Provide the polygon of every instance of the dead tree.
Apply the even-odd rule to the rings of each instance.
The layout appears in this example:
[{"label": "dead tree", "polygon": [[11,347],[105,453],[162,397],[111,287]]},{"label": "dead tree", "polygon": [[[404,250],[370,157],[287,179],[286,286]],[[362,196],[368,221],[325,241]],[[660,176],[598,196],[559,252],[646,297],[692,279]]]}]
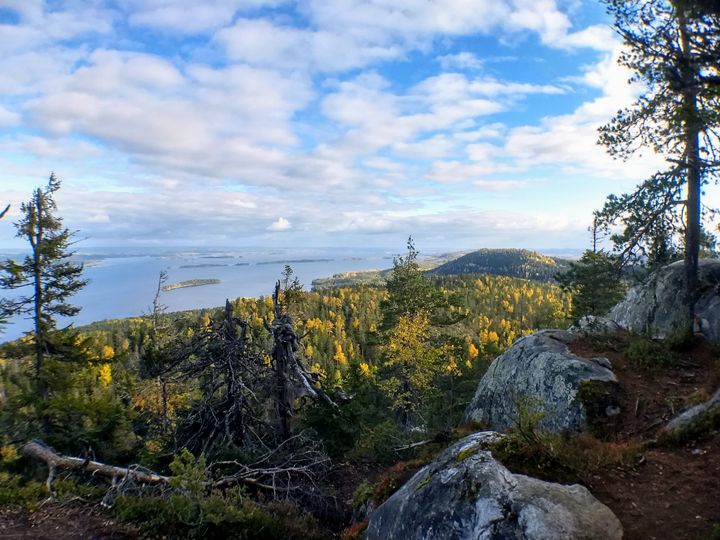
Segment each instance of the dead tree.
[{"label": "dead tree", "polygon": [[252,347],[247,338],[248,322],[233,316],[232,306],[228,300],[222,317],[194,334],[189,343],[183,345],[174,355],[177,359],[174,368],[177,377],[184,380],[198,380],[202,396],[185,419],[181,430],[179,442],[194,452],[205,452],[208,456],[226,447],[242,448],[255,445],[265,447],[262,402],[256,391],[266,377],[261,355]]},{"label": "dead tree", "polygon": [[303,396],[309,396],[314,399],[321,399],[333,408],[338,408],[334,402],[317,384],[317,376],[307,371],[302,364],[297,354],[299,347],[299,340],[294,328],[291,316],[286,312],[281,300],[281,283],[277,280],[272,297],[273,301],[274,317],[272,324],[264,321],[265,326],[274,341],[271,355],[272,365],[275,380],[275,394],[280,438],[284,441],[289,439],[291,434],[291,420],[294,411],[293,406],[295,400]]}]

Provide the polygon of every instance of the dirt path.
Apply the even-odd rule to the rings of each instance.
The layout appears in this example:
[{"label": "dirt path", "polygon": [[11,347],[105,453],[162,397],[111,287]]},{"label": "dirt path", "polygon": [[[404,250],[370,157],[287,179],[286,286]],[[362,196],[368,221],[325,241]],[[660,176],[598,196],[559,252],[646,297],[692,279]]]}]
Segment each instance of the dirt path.
[{"label": "dirt path", "polygon": [[[714,526],[720,531],[720,433],[717,429],[696,440],[690,440],[680,447],[656,447],[645,452],[643,461],[631,470],[609,470],[594,478],[589,487],[595,496],[613,510],[623,524],[627,540],[710,540]],[[621,352],[584,342],[571,345],[573,352],[583,357],[604,356],[610,359],[620,383],[620,401],[622,412],[617,422],[615,439],[619,441],[638,439],[645,442],[652,441],[660,428],[686,403],[689,396],[707,396],[720,385],[720,360],[714,348],[704,342],[686,353],[679,353],[674,366],[666,369],[649,371],[634,368]]]},{"label": "dirt path", "polygon": [[0,507],[0,540],[20,539],[47,540],[126,540],[139,538],[137,532],[134,528],[116,522],[94,506],[90,506],[80,503],[76,503],[63,506],[51,504],[31,512],[22,508]]}]

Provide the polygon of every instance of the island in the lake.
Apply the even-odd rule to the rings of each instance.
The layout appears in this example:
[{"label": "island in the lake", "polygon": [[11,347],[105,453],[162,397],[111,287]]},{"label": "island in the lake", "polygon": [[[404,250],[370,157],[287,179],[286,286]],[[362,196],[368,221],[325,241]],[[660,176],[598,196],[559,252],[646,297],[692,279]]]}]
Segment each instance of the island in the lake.
[{"label": "island in the lake", "polygon": [[193,279],[170,284],[168,284],[162,287],[162,291],[171,291],[176,289],[192,287],[197,287],[206,285],[221,284],[221,279]]}]

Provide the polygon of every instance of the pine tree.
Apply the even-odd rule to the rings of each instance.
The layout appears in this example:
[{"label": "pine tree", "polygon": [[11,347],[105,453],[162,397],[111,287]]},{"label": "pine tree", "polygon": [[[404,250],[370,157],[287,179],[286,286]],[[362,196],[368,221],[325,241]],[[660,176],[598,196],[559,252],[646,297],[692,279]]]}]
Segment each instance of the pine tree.
[{"label": "pine tree", "polygon": [[608,229],[621,221],[625,229],[613,238],[622,263],[648,257],[660,238],[664,248],[671,237],[683,236],[687,314],[692,321],[697,296],[699,247],[702,234],[701,196],[703,186],[718,175],[718,130],[720,126],[720,72],[717,65],[720,54],[720,16],[689,0],[606,0],[609,12],[615,17],[615,28],[623,39],[626,48],[619,61],[634,73],[633,80],[644,84],[645,92],[630,108],[620,111],[609,124],[601,128],[600,139],[611,155],[626,158],[639,150],[649,148],[666,158],[668,168],[655,174],[637,187],[633,193],[617,196],[611,195],[598,215],[600,225]]},{"label": "pine tree", "polygon": [[81,310],[67,301],[88,282],[81,278],[83,266],[70,261],[73,232],[63,226],[62,219],[55,215],[57,208],[54,195],[61,187],[60,181],[53,172],[45,189],[37,188],[29,201],[21,205],[22,218],[16,223],[17,236],[26,239],[30,245],[31,252],[21,263],[10,259],[0,265],[0,286],[6,289],[31,289],[28,293],[12,299],[3,299],[0,305],[0,313],[4,318],[19,315],[29,316],[33,319],[34,335],[35,379],[38,391],[42,397],[45,393],[45,386],[41,380],[41,370],[51,342],[51,337],[56,328],[56,316],[73,316]]}]

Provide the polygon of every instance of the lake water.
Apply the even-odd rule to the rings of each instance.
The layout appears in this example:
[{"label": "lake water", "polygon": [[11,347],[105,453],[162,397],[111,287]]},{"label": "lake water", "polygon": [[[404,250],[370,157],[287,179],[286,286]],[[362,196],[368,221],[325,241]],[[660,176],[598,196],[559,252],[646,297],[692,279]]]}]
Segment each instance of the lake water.
[{"label": "lake water", "polygon": [[[276,280],[280,278],[285,264],[289,264],[305,288],[309,289],[313,279],[349,271],[388,268],[392,266],[392,254],[378,249],[311,248],[305,249],[294,248],[266,250],[260,249],[200,249],[196,248],[163,250],[116,248],[89,248],[77,251],[77,258],[85,262],[84,278],[91,280],[88,285],[71,298],[71,303],[82,308],[76,317],[59,321],[63,325],[72,322],[77,326],[100,320],[130,317],[149,314],[161,269],[168,272],[168,284],[194,279],[219,279],[222,283],[195,287],[181,288],[161,293],[161,302],[170,311],[175,311],[224,305],[225,298],[252,297],[271,294]],[[0,336],[0,341],[16,339],[33,326],[30,320],[16,317],[10,321]],[[17,258],[20,254],[0,251],[0,258]],[[0,295],[14,296],[16,291],[0,291]]]}]

